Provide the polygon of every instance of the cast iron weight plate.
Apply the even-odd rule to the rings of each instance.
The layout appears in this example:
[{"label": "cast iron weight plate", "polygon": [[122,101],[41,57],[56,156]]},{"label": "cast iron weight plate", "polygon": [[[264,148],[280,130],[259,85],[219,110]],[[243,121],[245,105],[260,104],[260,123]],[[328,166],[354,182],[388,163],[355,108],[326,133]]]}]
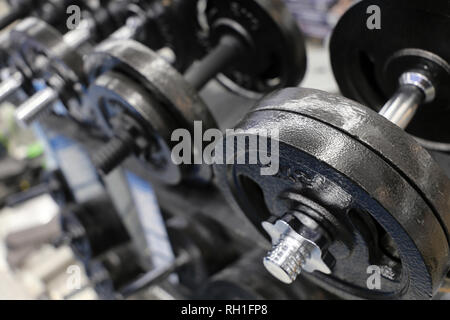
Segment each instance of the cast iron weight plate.
[{"label": "cast iron weight plate", "polygon": [[[398,132],[398,138],[409,145],[402,148],[421,151],[421,146],[384,118],[364,107],[347,99],[315,90],[303,89],[286,89],[275,93],[262,101],[260,105],[242,121],[238,128],[250,130],[276,128],[280,129],[280,172],[274,176],[261,176],[259,165],[216,165],[215,170],[219,183],[227,196],[237,209],[245,214],[261,232],[261,222],[268,220],[274,220],[300,204],[321,209],[316,211],[329,213],[317,218],[333,235],[335,240],[329,250],[337,261],[330,276],[316,272],[311,275],[315,281],[336,293],[352,297],[392,299],[430,298],[438,288],[447,271],[449,250],[443,218],[450,206],[442,207],[440,212],[436,212],[419,188],[411,183],[415,179],[398,170],[399,164],[382,156],[383,152],[378,152],[352,132],[352,127],[364,126],[367,113]],[[368,290],[367,285],[367,269],[368,265],[379,265],[384,269],[381,290]],[[325,115],[332,119],[332,114],[343,127],[339,127],[320,113],[316,118],[307,114],[326,109]],[[434,176],[441,171],[438,166],[425,166],[421,169]],[[381,239],[389,237],[394,251],[388,249]],[[422,162],[412,164],[413,157],[410,166],[420,167]],[[376,137],[376,133],[369,128],[368,132]],[[236,151],[248,153],[248,149]],[[330,104],[336,108],[328,108]],[[449,182],[443,181],[447,187]]]},{"label": "cast iron weight plate", "polygon": [[245,29],[252,46],[248,55],[239,61],[231,68],[223,72],[219,79],[226,87],[235,92],[252,98],[257,97],[277,89],[289,86],[295,86],[303,79],[307,64],[305,42],[303,36],[291,14],[280,0],[225,1],[221,0],[208,0],[205,14],[211,34],[209,41],[212,47],[222,34],[231,28]]},{"label": "cast iron weight plate", "polygon": [[[103,100],[120,101],[120,105],[131,114],[148,129],[153,132],[154,136],[166,150],[168,168],[163,172],[159,169],[153,169],[155,176],[159,176],[163,182],[170,184],[176,184],[180,182],[181,176],[174,167],[170,158],[170,138],[173,131],[177,128],[186,128],[192,133],[194,129],[194,121],[202,121],[203,129],[218,128],[208,108],[194,90],[186,82],[181,74],[173,67],[156,53],[138,42],[131,40],[125,41],[110,41],[103,44],[92,54],[86,59],[86,68],[90,81],[93,85],[88,89],[92,106],[97,110],[102,106],[98,103]],[[135,93],[140,93],[146,99],[138,99],[143,102],[142,106],[136,104],[137,100],[131,98],[131,94],[126,94],[121,86],[116,86],[118,90],[94,80],[100,75],[109,71],[123,76],[119,79],[108,81],[109,84],[120,81],[130,83],[134,83]],[[198,175],[209,179],[210,171],[202,166],[195,166]],[[108,126],[110,114],[106,112],[98,112],[101,122]]]}]

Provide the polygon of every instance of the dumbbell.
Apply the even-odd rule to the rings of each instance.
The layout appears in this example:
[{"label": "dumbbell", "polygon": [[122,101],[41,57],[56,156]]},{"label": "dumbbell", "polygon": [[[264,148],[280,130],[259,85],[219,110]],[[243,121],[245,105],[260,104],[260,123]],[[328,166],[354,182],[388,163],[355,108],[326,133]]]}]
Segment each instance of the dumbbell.
[{"label": "dumbbell", "polygon": [[[44,21],[33,17],[27,18],[14,27],[10,32],[11,50],[10,64],[12,72],[10,77],[0,85],[0,100],[3,100],[21,88],[29,95],[35,95],[36,80],[41,79],[48,84],[47,88],[32,98],[43,103],[49,103],[56,100],[59,95],[55,92],[51,91],[51,87],[63,87],[62,99],[65,104],[70,104],[70,95],[74,92],[82,91],[83,82],[82,67],[82,56],[76,49],[90,41],[98,41],[104,38],[122,23],[128,13],[126,9],[127,4],[123,1],[112,1],[104,8],[100,8],[94,11],[86,13],[88,17],[81,22],[77,29],[67,32],[64,36],[56,29]],[[22,108],[18,115],[25,118],[34,116],[33,112],[27,114]],[[68,85],[64,87],[66,81]]]},{"label": "dumbbell", "polygon": [[[450,132],[446,119],[450,116],[449,106],[450,95],[448,89],[450,85],[450,52],[445,44],[450,35],[449,22],[449,3],[445,0],[427,3],[417,0],[410,1],[402,0],[393,2],[380,0],[371,2],[363,1],[350,9],[337,24],[330,42],[331,62],[336,79],[344,96],[362,103],[377,111],[417,138],[426,148],[449,150]],[[369,15],[365,14],[370,5],[380,6],[381,14],[381,29],[370,30],[366,25]]]},{"label": "dumbbell", "polygon": [[[16,0],[18,1],[9,1],[11,9],[11,13],[4,16],[0,21],[0,28],[1,32],[0,41],[0,66],[2,75],[2,79],[9,77],[12,72],[8,71],[10,51],[12,50],[10,43],[10,29],[7,29],[6,26],[10,25],[18,17],[25,18],[28,16],[33,16],[47,22],[48,24],[61,31],[65,30],[66,26],[66,10],[69,5],[77,5],[81,8],[85,8],[84,2],[80,1],[61,0],[43,1]],[[0,97],[3,97],[3,92],[0,92]]]},{"label": "dumbbell", "polygon": [[[87,68],[96,80],[92,82],[88,92],[88,99],[96,111],[106,131],[111,137],[111,141],[94,157],[100,172],[107,174],[131,155],[135,155],[155,179],[167,184],[177,184],[183,180],[205,181],[210,179],[211,174],[210,167],[203,165],[175,165],[171,159],[171,150],[174,144],[171,140],[171,134],[175,129],[186,128],[189,132],[194,133],[194,121],[201,121],[204,130],[217,127],[214,119],[198,93],[206,83],[220,72],[227,76],[229,87],[233,86],[263,94],[280,87],[297,84],[303,77],[306,66],[305,48],[302,36],[293,19],[280,1],[226,1],[208,0],[206,7],[206,19],[210,26],[208,41],[215,44],[201,61],[191,66],[183,76],[170,65],[149,49],[135,42],[112,43],[98,50],[87,58]],[[104,72],[106,65],[111,71]]]},{"label": "dumbbell", "polygon": [[[238,127],[249,133],[268,128],[279,129],[279,138],[272,139],[279,144],[279,150],[273,152],[279,160],[279,172],[273,176],[261,176],[259,165],[216,165],[217,178],[224,192],[234,203],[272,243],[273,247],[264,260],[265,267],[281,281],[291,284],[302,270],[307,272],[314,281],[341,296],[378,299],[397,298],[432,298],[448,270],[450,218],[447,213],[450,207],[450,182],[443,171],[415,139],[387,119],[388,110],[396,109],[396,101],[413,100],[400,103],[410,109],[426,97],[425,91],[415,96],[415,84],[402,85],[393,100],[387,103],[381,115],[351,100],[316,90],[294,88],[282,90],[269,96],[254,109]],[[419,16],[424,20],[431,12],[425,3],[413,1],[375,1],[382,9],[384,21],[388,21],[392,10],[415,27]],[[353,32],[345,34],[346,40],[366,28],[365,22],[355,29],[355,22],[366,19],[366,8],[374,2],[361,1],[350,9],[338,24],[331,41],[331,49],[338,36],[344,38],[342,24],[351,24]],[[390,38],[398,28],[396,19],[396,28],[381,31],[387,37],[372,43],[373,50],[406,40]],[[380,287],[368,288],[369,273],[378,272]],[[247,144],[244,150],[236,150],[226,158],[255,151],[255,147]],[[414,69],[424,73],[433,70],[430,64],[420,70],[420,64],[413,64]],[[449,16],[437,2],[436,17]],[[362,83],[357,81],[351,85],[337,72],[338,81],[356,87]],[[419,30],[408,38],[419,39],[426,36]],[[436,97],[445,98],[436,86]],[[404,123],[400,117],[391,117],[399,124]],[[354,69],[348,69],[346,75],[352,75]],[[332,50],[332,55],[342,53]],[[242,139],[245,134],[235,134]],[[426,26],[432,25],[432,18]],[[397,75],[404,75],[400,69]],[[420,52],[421,47],[412,51]]]},{"label": "dumbbell", "polygon": [[[170,240],[176,256],[174,260],[170,263],[156,267],[140,274],[135,274],[134,278],[129,277],[127,283],[123,282],[111,281],[111,277],[104,276],[111,273],[112,266],[104,265],[109,272],[104,272],[106,268],[99,268],[99,260],[104,263],[104,259],[97,259],[90,264],[96,266],[96,270],[104,270],[100,273],[103,282],[95,281],[100,292],[110,292],[105,296],[126,298],[165,281],[174,273],[178,276],[179,286],[182,286],[184,291],[195,291],[205,282],[207,278],[234,261],[238,257],[236,248],[229,244],[230,239],[223,227],[205,216],[198,214],[188,221],[184,218],[172,218],[167,221],[167,226]],[[127,268],[126,264],[132,262],[131,258],[122,261],[121,266],[117,264],[113,273],[121,273],[120,268]],[[217,255],[215,250],[219,247],[224,248],[221,255]],[[137,256],[132,259],[137,262]]]},{"label": "dumbbell", "polygon": [[[64,106],[69,110],[77,110],[81,102],[86,82],[80,61],[83,57],[74,49],[81,40],[90,38],[92,33],[88,32],[83,33],[81,37],[74,31],[65,35],[63,39],[59,39],[60,43],[64,45],[67,49],[67,55],[74,57],[76,56],[76,61],[65,61],[63,75],[58,83],[49,83],[48,87],[40,91],[17,108],[16,117],[19,121],[28,125],[44,114],[55,101],[61,100]],[[126,3],[122,1],[122,6],[118,12],[132,10],[136,13],[127,19],[127,25],[116,31],[108,40],[115,39],[124,39],[136,37],[141,38],[145,38],[145,34],[159,33],[161,31],[155,30],[150,28],[151,18],[150,14],[157,14],[156,19],[167,19],[166,15],[171,16],[176,10],[182,10],[187,8],[191,11],[195,4],[195,1],[180,1],[172,3],[168,8],[157,0],[143,7],[147,9],[145,10],[135,5],[130,6]],[[33,51],[29,60],[36,60],[36,55]],[[191,15],[179,22],[190,21]],[[47,27],[43,32],[44,35],[50,33]],[[168,31],[161,32],[163,37]],[[44,48],[49,48],[48,44],[44,44]],[[103,22],[94,24],[102,26]],[[130,10],[126,10],[123,6],[128,7]],[[121,21],[128,15],[122,17]],[[175,25],[175,21],[170,21]]]},{"label": "dumbbell", "polygon": [[[277,92],[264,99],[236,128],[244,131],[235,133],[234,141],[229,137],[223,142],[227,160],[234,159],[260,151],[257,146],[246,143],[239,149],[245,139],[264,136],[265,129],[278,130],[278,136],[272,137],[270,145],[277,146],[270,150],[273,161],[278,161],[279,169],[274,175],[261,175],[264,164],[215,164],[215,175],[220,187],[235,209],[245,215],[272,244],[272,248],[263,261],[266,269],[282,282],[292,283],[301,272],[316,283],[341,297],[376,299],[428,299],[435,293],[448,270],[450,218],[447,213],[450,208],[450,181],[428,153],[411,137],[398,127],[370,109],[344,97],[310,89],[289,88]],[[370,279],[379,282],[379,286],[367,287]]]}]

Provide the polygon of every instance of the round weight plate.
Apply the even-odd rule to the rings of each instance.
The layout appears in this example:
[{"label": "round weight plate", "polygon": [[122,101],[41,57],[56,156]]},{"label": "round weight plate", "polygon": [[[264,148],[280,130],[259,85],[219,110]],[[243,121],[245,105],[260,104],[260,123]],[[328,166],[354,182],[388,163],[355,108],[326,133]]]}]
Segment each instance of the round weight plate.
[{"label": "round weight plate", "polygon": [[[333,33],[330,44],[331,60],[334,73],[343,94],[347,97],[365,104],[377,111],[388,101],[398,87],[399,75],[412,67],[434,68],[440,64],[433,61],[436,55],[447,66],[450,61],[450,47],[445,45],[450,37],[450,0],[439,0],[431,2],[416,0],[376,0],[359,2],[349,9],[340,20]],[[447,67],[443,65],[443,73],[448,75],[441,77],[437,90],[438,94],[434,102],[422,105],[406,130],[417,137],[430,141],[450,144],[450,128],[446,120],[450,115],[450,94],[448,88],[450,84],[450,78]],[[380,7],[381,29],[368,29],[368,20],[375,13],[367,14],[368,7],[374,5]]]},{"label": "round weight plate", "polygon": [[[239,126],[245,132],[236,136],[248,135],[252,132],[264,132],[268,129],[279,129],[279,152],[272,151],[272,158],[279,154],[279,172],[272,176],[261,176],[261,165],[215,165],[217,178],[226,195],[254,224],[261,232],[261,223],[282,216],[300,204],[324,213],[320,221],[335,239],[328,251],[337,260],[330,276],[315,271],[311,276],[316,282],[337,294],[351,297],[393,299],[430,298],[438,288],[448,268],[449,247],[442,225],[417,189],[413,188],[404,174],[399,173],[394,163],[386,161],[371,148],[343,130],[339,130],[326,122],[301,113],[308,105],[318,105],[323,98],[325,105],[331,101],[336,105],[354,105],[354,110],[348,115],[354,122],[344,122],[349,126],[363,118],[365,108],[347,99],[312,90],[290,89],[278,92],[261,103],[261,109],[257,108],[245,118]],[[381,289],[369,290],[367,286],[367,269],[371,264],[381,268]],[[240,153],[260,152],[247,143],[246,148],[237,151],[232,157]],[[338,111],[336,117],[342,117],[346,112]],[[287,95],[294,100],[286,100]]]},{"label": "round weight plate", "polygon": [[258,110],[271,110],[275,104],[278,110],[292,111],[325,123],[346,134],[364,145],[388,163],[418,192],[433,211],[443,227],[448,238],[450,233],[450,217],[448,213],[450,209],[450,181],[444,172],[432,158],[430,154],[426,151],[412,138],[406,134],[401,129],[378,114],[367,108],[342,97],[310,89],[285,89],[269,97],[259,104]]},{"label": "round weight plate", "polygon": [[181,178],[181,173],[179,168],[172,163],[171,158],[171,146],[167,142],[171,142],[171,133],[177,128],[169,126],[173,124],[154,106],[158,103],[152,99],[142,87],[129,78],[118,73],[109,71],[100,76],[95,82],[90,85],[88,89],[87,100],[96,114],[99,122],[105,132],[112,136],[114,135],[114,128],[109,120],[124,111],[138,121],[141,127],[145,132],[146,138],[151,141],[150,150],[143,154],[141,163],[144,167],[151,175],[167,184],[176,184],[180,182]]},{"label": "round weight plate", "polygon": [[84,82],[83,57],[77,53],[77,51],[66,44],[62,35],[55,29],[43,21],[37,18],[30,17],[19,23],[11,32],[12,46],[23,60],[21,64],[29,67],[32,71],[32,77],[37,80],[42,79],[52,86],[61,86],[62,82],[64,86],[60,94],[60,98],[66,107],[70,108],[75,98],[77,107],[80,103]]},{"label": "round weight plate", "polygon": [[[130,40],[126,41],[112,41],[104,43],[92,54],[87,58],[86,67],[90,82],[94,82],[97,77],[108,70],[123,74],[138,84],[154,102],[152,106],[156,113],[162,113],[168,115],[171,120],[164,125],[169,129],[176,128],[184,128],[193,133],[195,120],[201,122],[204,130],[217,127],[216,123],[203,101],[178,72],[155,52],[135,41]],[[194,179],[198,178],[210,180],[210,169],[200,165],[189,167]]]},{"label": "round weight plate", "polygon": [[295,86],[303,79],[306,69],[306,51],[303,36],[291,14],[280,0],[258,0],[236,1],[208,0],[205,14],[211,34],[212,47],[222,33],[232,28],[236,30],[245,30],[246,36],[252,44],[249,54],[243,57],[227,70],[219,78],[223,84],[233,91],[243,95],[253,97],[270,92],[278,88],[289,86]]}]

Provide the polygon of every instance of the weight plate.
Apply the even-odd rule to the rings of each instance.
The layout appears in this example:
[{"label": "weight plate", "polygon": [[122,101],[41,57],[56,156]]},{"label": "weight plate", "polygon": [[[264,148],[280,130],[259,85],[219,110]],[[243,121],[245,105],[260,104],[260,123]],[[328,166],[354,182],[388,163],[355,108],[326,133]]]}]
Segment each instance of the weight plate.
[{"label": "weight plate", "polygon": [[443,227],[449,239],[450,225],[450,196],[450,181],[445,173],[433,159],[431,155],[401,129],[378,114],[365,107],[339,96],[325,93],[321,91],[309,89],[298,90],[294,89],[285,89],[267,98],[258,106],[258,110],[266,109],[271,110],[275,104],[278,110],[292,111],[325,123],[346,134],[364,145],[388,163],[420,194],[433,211]]},{"label": "weight plate", "polygon": [[[183,71],[192,64],[195,58],[199,56],[201,50],[200,41],[197,37],[199,29],[197,15],[197,0],[173,0],[169,1],[154,1],[149,3],[146,11],[151,13],[149,18],[157,31],[153,30],[149,35],[148,40],[143,43],[148,45],[153,49],[168,46],[174,51],[177,57],[175,64],[177,70]],[[155,44],[159,44],[158,46],[154,47]]]},{"label": "weight plate", "polygon": [[168,184],[176,184],[180,182],[181,178],[181,170],[171,162],[171,150],[173,146],[169,143],[171,140],[171,134],[177,127],[171,127],[172,124],[164,114],[154,107],[157,103],[141,86],[127,77],[117,73],[109,71],[100,76],[88,89],[87,100],[96,114],[96,118],[104,131],[110,136],[114,136],[114,128],[110,121],[113,118],[124,111],[138,121],[145,132],[146,138],[152,142],[149,150],[141,157],[145,161],[140,161],[141,165],[154,177]]},{"label": "weight plate", "polygon": [[[132,39],[125,41],[110,41],[103,44],[92,54],[87,59],[86,68],[91,84],[100,75],[109,70],[123,74],[138,84],[154,102],[150,107],[155,108],[154,112],[166,114],[170,117],[170,121],[166,122],[167,129],[176,128],[184,128],[193,133],[195,121],[201,121],[204,130],[217,127],[216,123],[203,101],[178,72],[155,52]],[[201,165],[189,167],[194,179],[199,178],[209,180],[212,174],[209,167]]]},{"label": "weight plate", "polygon": [[[319,105],[323,98],[325,105],[331,101],[336,105],[354,105],[352,116],[353,122],[345,122],[349,126],[361,120],[364,108],[349,100],[313,90],[286,89],[272,95],[242,121],[238,128],[245,130],[239,136],[260,130],[279,129],[279,172],[273,176],[261,176],[261,165],[215,165],[215,171],[221,188],[237,209],[245,214],[261,232],[261,222],[280,217],[297,206],[302,205],[320,212],[318,220],[330,233],[335,240],[327,251],[337,260],[330,276],[317,272],[311,274],[314,281],[337,294],[352,297],[379,299],[393,299],[430,298],[438,288],[448,268],[449,247],[443,227],[423,198],[393,164],[385,160],[371,148],[343,130],[339,130],[326,122],[301,113],[310,105]],[[369,290],[367,286],[367,267],[374,264],[382,269],[381,288],[377,290]],[[241,153],[258,152],[248,142],[245,149],[234,151],[233,158]],[[336,118],[346,113],[337,107]]]},{"label": "weight plate", "polygon": [[284,5],[282,1],[274,0],[225,1],[219,0],[208,0],[205,14],[211,34],[211,42],[209,46],[213,46],[220,36],[231,29],[246,34],[246,37],[252,44],[248,54],[223,73],[219,78],[226,87],[243,95],[253,97],[261,95],[286,86],[295,86],[303,79],[306,69],[306,51],[303,36],[291,14]]},{"label": "weight plate", "polygon": [[[398,86],[398,81],[400,74],[413,67],[422,67],[430,69],[443,67],[432,58],[436,56],[446,65],[441,71],[444,75],[437,89],[438,95],[434,102],[421,106],[407,129],[408,132],[429,142],[440,142],[450,144],[450,129],[446,120],[450,115],[450,94],[448,88],[450,84],[450,78],[448,66],[450,59],[450,47],[445,45],[450,37],[450,0],[439,0],[431,2],[416,0],[376,0],[359,2],[349,9],[339,21],[333,33],[330,43],[331,61],[334,73],[343,94],[347,97],[358,101],[378,111],[389,99],[394,93]],[[366,24],[371,14],[367,13],[368,7],[374,5],[380,7],[381,29],[370,30]],[[434,146],[430,143],[426,146]]]},{"label": "weight plate", "polygon": [[27,66],[31,71],[27,74],[35,80],[43,79],[47,84],[51,86],[64,84],[64,89],[60,92],[60,97],[63,103],[70,109],[74,98],[77,106],[81,103],[80,99],[84,89],[83,86],[85,83],[83,67],[83,57],[75,50],[66,44],[62,35],[55,29],[43,21],[37,18],[29,17],[18,24],[11,32],[12,46],[23,60],[20,64],[22,66]]}]

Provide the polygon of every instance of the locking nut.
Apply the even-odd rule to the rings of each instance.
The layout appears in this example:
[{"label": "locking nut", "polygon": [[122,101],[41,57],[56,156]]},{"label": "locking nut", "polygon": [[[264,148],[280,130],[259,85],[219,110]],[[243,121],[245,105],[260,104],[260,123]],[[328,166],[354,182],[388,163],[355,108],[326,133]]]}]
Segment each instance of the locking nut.
[{"label": "locking nut", "polygon": [[279,241],[267,255],[264,259],[264,265],[267,270],[278,279],[283,282],[288,284],[293,282],[301,272],[303,267],[306,262],[306,258],[310,255],[307,249],[303,246],[304,242],[299,241],[287,235],[283,235]]},{"label": "locking nut", "polygon": [[331,266],[332,262],[329,256],[323,254],[321,246],[314,241],[305,237],[298,233],[285,221],[280,219],[274,224],[265,221],[262,226],[270,236],[272,240],[273,248],[266,256],[263,262],[266,269],[276,278],[282,282],[289,284],[295,281],[298,276],[303,270],[310,273],[316,270],[326,274],[331,274]]}]

